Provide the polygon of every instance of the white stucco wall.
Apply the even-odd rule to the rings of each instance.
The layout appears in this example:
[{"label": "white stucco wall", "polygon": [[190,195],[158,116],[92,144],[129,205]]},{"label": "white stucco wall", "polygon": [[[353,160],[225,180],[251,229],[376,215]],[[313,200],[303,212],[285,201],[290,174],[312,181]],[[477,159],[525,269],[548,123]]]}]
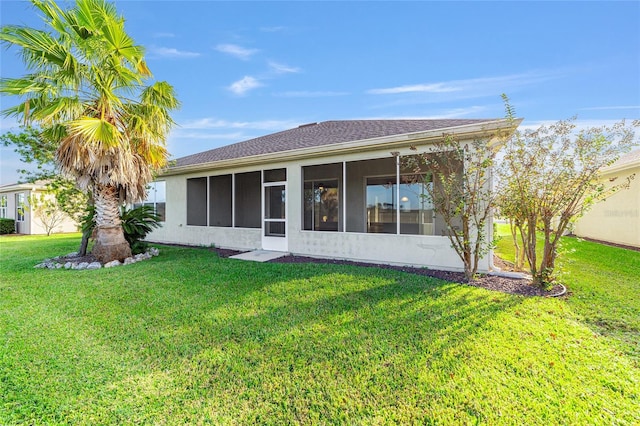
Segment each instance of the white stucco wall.
[{"label": "white stucco wall", "polygon": [[[363,232],[335,232],[303,231],[302,220],[303,166],[387,158],[391,155],[388,149],[282,162],[272,162],[235,168],[227,167],[180,175],[168,175],[157,179],[166,181],[166,220],[162,228],[153,231],[146,239],[154,242],[209,246],[247,250],[262,248],[261,229],[197,226],[186,226],[187,179],[192,178],[283,168],[287,168],[287,222],[288,252],[293,254],[361,261],[373,263],[384,263],[427,267],[438,269],[462,271],[463,264],[451,246],[449,239],[444,236],[401,235],[387,234],[370,234]],[[490,268],[489,255],[480,262],[479,272],[487,272]],[[399,150],[402,155],[411,155],[417,153],[407,148]],[[341,194],[341,219],[344,198]]]},{"label": "white stucco wall", "polygon": [[620,182],[619,180],[612,183],[608,180],[616,176],[620,178],[635,173],[635,178],[628,189],[618,192],[606,200],[595,205],[582,217],[575,223],[574,233],[579,236],[619,244],[640,247],[640,163],[621,171],[608,173],[603,175],[603,182],[607,185]]}]

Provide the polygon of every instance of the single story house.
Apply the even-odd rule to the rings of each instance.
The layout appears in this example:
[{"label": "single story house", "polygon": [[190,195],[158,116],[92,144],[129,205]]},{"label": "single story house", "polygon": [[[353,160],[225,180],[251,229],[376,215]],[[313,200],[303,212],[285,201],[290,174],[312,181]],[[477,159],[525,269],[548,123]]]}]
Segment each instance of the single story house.
[{"label": "single story house", "polygon": [[[462,270],[462,263],[450,245],[445,225],[425,197],[427,181],[408,183],[401,178],[406,172],[401,165],[403,157],[425,151],[445,134],[453,135],[460,140],[486,140],[488,146],[493,146],[500,135],[514,130],[514,123],[504,119],[444,119],[440,120],[351,120],[314,123],[181,158],[157,179],[165,195],[165,224],[147,237],[149,241],[222,247],[243,250],[263,249],[300,255],[370,262],[420,266],[450,270]],[[483,273],[491,268],[491,254],[482,261],[479,270]],[[491,235],[489,222],[487,232]]]},{"label": "single story house", "polygon": [[629,246],[640,247],[640,149],[631,152],[621,157],[612,165],[602,169],[601,178],[604,185],[611,185],[618,184],[629,175],[635,174],[635,179],[631,181],[630,187],[616,193],[604,201],[596,204],[582,217],[578,219],[574,227],[574,233],[578,236]]},{"label": "single story house", "polygon": [[[16,233],[30,235],[47,234],[46,226],[43,223],[43,217],[37,209],[35,211],[30,205],[30,200],[34,197],[39,197],[44,194],[45,184],[39,182],[35,183],[17,183],[0,186],[0,218],[15,219]],[[77,224],[67,215],[62,215],[60,220],[56,220],[51,233],[77,232],[78,228]]]}]

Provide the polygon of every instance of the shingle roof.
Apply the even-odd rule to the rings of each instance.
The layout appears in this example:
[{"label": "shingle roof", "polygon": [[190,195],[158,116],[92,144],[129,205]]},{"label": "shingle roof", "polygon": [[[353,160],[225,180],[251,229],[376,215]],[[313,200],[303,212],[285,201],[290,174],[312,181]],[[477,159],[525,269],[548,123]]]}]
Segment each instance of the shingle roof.
[{"label": "shingle roof", "polygon": [[328,121],[306,125],[206,151],[177,159],[174,167],[180,167],[253,156],[315,147],[368,139],[372,138],[443,129],[460,126],[495,121],[495,119],[438,119],[434,120],[364,120]]}]

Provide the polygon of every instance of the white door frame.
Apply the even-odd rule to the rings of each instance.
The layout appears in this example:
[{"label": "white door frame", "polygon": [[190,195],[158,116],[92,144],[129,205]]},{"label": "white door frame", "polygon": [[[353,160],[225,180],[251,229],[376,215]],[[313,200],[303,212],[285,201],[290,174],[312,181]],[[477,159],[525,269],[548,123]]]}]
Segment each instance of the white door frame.
[{"label": "white door frame", "polygon": [[[287,210],[288,206],[287,185],[287,181],[281,181],[277,182],[263,182],[262,189],[262,223],[261,227],[262,241],[262,247],[264,250],[279,251],[284,252],[288,251],[288,217]],[[267,218],[266,206],[267,206],[265,194],[267,187],[284,186],[285,198],[285,202],[284,219],[273,219]],[[281,236],[266,236],[266,223],[270,222],[283,223],[285,235]]]}]

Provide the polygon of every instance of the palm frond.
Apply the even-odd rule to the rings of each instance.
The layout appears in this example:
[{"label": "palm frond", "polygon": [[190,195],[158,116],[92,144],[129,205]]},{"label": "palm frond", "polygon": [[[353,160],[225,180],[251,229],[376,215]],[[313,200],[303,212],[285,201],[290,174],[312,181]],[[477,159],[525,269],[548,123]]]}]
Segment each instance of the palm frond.
[{"label": "palm frond", "polygon": [[23,48],[23,56],[25,60],[30,67],[42,68],[54,65],[59,67],[63,67],[67,58],[67,51],[56,39],[46,32],[30,28],[18,26],[4,26],[0,34],[0,41],[19,46]]},{"label": "palm frond", "polygon": [[177,109],[180,105],[175,93],[173,86],[164,81],[159,81],[145,88],[141,94],[141,99],[142,103],[156,106],[171,110]]},{"label": "palm frond", "polygon": [[122,141],[121,135],[117,128],[110,122],[101,118],[85,117],[70,122],[68,128],[69,134],[81,139],[85,143],[91,145],[96,145],[104,149],[117,147]]},{"label": "palm frond", "polygon": [[0,79],[0,93],[21,97],[19,104],[6,109],[2,113],[26,119],[40,124],[58,144],[56,160],[63,173],[75,178],[82,188],[104,185],[113,188],[121,201],[137,202],[144,198],[146,184],[153,179],[153,173],[166,166],[167,160],[166,138],[174,123],[169,113],[179,106],[173,87],[163,81],[144,87],[151,73],[144,59],[144,48],[136,44],[125,30],[123,18],[118,15],[114,4],[106,0],[77,0],[72,8],[63,10],[52,0],[32,0],[48,27],[46,31],[17,26],[5,26],[0,31],[0,44],[18,47],[30,74],[20,79]]},{"label": "palm frond", "polygon": [[18,96],[32,94],[40,94],[51,90],[51,86],[44,82],[38,80],[35,75],[28,75],[22,78],[4,78],[0,79],[0,93],[8,95],[16,95]]}]

